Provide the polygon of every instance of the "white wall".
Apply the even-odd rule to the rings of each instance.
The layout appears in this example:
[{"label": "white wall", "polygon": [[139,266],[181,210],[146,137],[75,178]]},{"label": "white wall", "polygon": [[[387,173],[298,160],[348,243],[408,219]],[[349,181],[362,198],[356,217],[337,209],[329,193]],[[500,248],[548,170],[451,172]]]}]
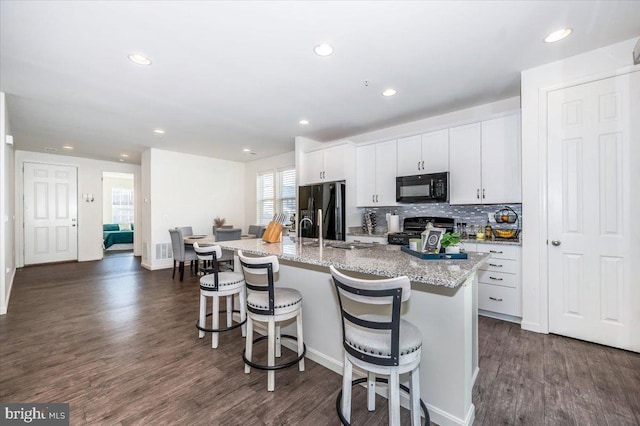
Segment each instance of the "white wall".
[{"label": "white wall", "polygon": [[155,245],[170,243],[168,229],[183,226],[192,226],[195,234],[212,234],[213,219],[217,216],[224,217],[227,224],[239,227],[245,224],[245,165],[242,163],[156,149],[143,153],[142,176],[150,181],[143,183],[143,197],[147,199],[149,216],[151,227],[148,235],[143,235],[143,243],[147,243],[148,257],[142,261],[142,265],[150,270],[172,267],[172,259],[157,259]]},{"label": "white wall", "polygon": [[636,38],[537,67],[523,71],[521,85],[522,107],[522,206],[525,219],[522,233],[523,243],[523,282],[523,316],[522,327],[533,331],[548,332],[547,287],[547,233],[546,152],[547,140],[546,117],[547,119],[546,102],[548,91],[580,83],[608,77],[630,70],[632,66],[632,51]]},{"label": "white wall", "polygon": [[295,151],[245,163],[245,195],[244,199],[245,207],[244,211],[245,221],[242,227],[244,233],[248,232],[248,226],[257,224],[257,196],[256,177],[258,173],[263,171],[295,166]]},{"label": "white wall", "polygon": [[15,155],[13,145],[6,145],[6,137],[11,134],[8,112],[6,106],[5,94],[0,91],[0,193],[0,299],[0,315],[6,314],[11,290],[16,271],[15,248],[15,210],[14,159]]},{"label": "white wall", "polygon": [[112,192],[114,188],[130,189],[134,189],[134,183],[133,174],[129,177],[116,177],[107,175],[103,177],[102,212],[102,219],[103,223],[113,223],[112,214]]},{"label": "white wall", "polygon": [[[23,194],[23,162],[35,162],[75,166],[78,170],[78,261],[84,261],[98,260],[103,258],[102,239],[102,173],[106,171],[128,173],[134,174],[134,184],[135,188],[140,188],[140,166],[132,164],[94,160],[83,158],[17,150],[15,158],[16,218],[16,229],[23,229],[23,207],[21,202]],[[17,264],[19,268],[24,265],[23,232],[16,232],[16,242]],[[136,214],[134,236],[134,255],[139,256],[141,251],[138,230],[140,223],[140,217]],[[94,193],[95,202],[86,202],[81,198],[82,193]],[[140,211],[139,198],[136,193],[136,212]]]}]

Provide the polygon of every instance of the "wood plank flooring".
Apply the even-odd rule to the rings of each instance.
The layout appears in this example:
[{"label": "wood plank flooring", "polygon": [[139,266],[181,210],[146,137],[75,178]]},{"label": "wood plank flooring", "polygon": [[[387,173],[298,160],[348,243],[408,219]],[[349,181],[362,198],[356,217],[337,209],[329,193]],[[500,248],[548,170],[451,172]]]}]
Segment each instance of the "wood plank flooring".
[{"label": "wood plank flooring", "polygon": [[[70,402],[71,424],[128,425],[338,425],[334,402],[341,385],[340,376],[308,360],[303,374],[293,368],[276,372],[276,392],[266,392],[266,372],[257,371],[245,376],[240,355],[244,344],[239,329],[221,334],[219,349],[211,349],[209,336],[198,340],[195,324],[198,310],[198,279],[185,270],[185,281],[171,280],[171,270],[147,271],[139,266],[139,257],[111,253],[103,261],[26,267],[17,272],[7,315],[0,317],[0,402]],[[640,355],[551,335],[541,335],[520,330],[518,325],[481,317],[480,324],[480,373],[474,391],[477,425],[640,425]],[[388,421],[385,400],[379,398],[376,413],[367,412],[364,388],[354,388],[353,425],[384,425]],[[261,347],[255,354],[265,360],[266,352]],[[411,423],[405,409],[401,423]],[[291,354],[283,348],[283,357]]]}]

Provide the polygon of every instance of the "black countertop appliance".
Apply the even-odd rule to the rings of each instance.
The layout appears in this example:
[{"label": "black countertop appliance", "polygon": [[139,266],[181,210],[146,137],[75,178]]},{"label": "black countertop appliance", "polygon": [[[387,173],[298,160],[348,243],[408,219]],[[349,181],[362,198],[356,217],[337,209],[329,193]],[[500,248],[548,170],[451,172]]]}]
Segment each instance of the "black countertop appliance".
[{"label": "black countertop appliance", "polygon": [[444,228],[448,232],[453,232],[455,224],[455,218],[437,217],[412,217],[403,219],[403,232],[389,233],[388,236],[388,244],[404,245],[408,245],[410,239],[417,238],[421,238],[421,234],[425,229],[428,223],[432,223],[433,226],[437,228]]},{"label": "black countertop appliance", "polygon": [[322,221],[323,239],[334,240],[345,240],[345,181],[337,181],[299,187],[299,209],[298,213],[300,232],[301,237],[318,238],[318,229],[317,218],[318,209],[322,209]]}]

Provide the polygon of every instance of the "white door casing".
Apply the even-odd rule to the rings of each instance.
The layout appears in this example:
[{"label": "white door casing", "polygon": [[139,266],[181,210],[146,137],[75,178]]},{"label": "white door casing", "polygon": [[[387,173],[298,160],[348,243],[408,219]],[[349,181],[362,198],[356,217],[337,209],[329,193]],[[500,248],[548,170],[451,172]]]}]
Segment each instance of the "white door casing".
[{"label": "white door casing", "polygon": [[640,71],[548,92],[548,262],[549,332],[630,350],[640,352],[640,243],[637,230],[632,228],[632,211],[636,217],[640,193],[637,143],[640,133],[638,100],[640,96]]},{"label": "white door casing", "polygon": [[73,260],[77,260],[77,167],[25,162],[23,171],[24,175],[24,235],[25,265]]}]

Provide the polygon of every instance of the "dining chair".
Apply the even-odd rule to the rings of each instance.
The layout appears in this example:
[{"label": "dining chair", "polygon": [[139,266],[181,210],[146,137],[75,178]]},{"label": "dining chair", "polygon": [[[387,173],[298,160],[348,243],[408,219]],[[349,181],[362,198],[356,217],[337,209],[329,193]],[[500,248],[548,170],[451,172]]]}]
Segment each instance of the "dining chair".
[{"label": "dining chair", "polygon": [[262,238],[263,235],[266,229],[267,228],[261,225],[250,225],[248,230],[248,234],[255,235],[255,238]]},{"label": "dining chair", "polygon": [[180,281],[183,281],[184,273],[184,265],[185,261],[190,261],[191,268],[193,265],[193,261],[197,261],[197,257],[193,247],[186,247],[184,241],[184,236],[182,228],[176,228],[174,229],[169,229],[171,239],[173,256],[173,266],[172,279],[175,278],[176,262],[179,262]]},{"label": "dining chair", "polygon": [[[225,229],[227,228],[217,228],[215,231],[215,238],[216,242],[225,241],[240,240],[241,238],[242,230],[239,228]],[[234,269],[234,255],[233,250],[222,250],[222,257],[218,259],[218,263],[227,263],[232,270]]]}]

